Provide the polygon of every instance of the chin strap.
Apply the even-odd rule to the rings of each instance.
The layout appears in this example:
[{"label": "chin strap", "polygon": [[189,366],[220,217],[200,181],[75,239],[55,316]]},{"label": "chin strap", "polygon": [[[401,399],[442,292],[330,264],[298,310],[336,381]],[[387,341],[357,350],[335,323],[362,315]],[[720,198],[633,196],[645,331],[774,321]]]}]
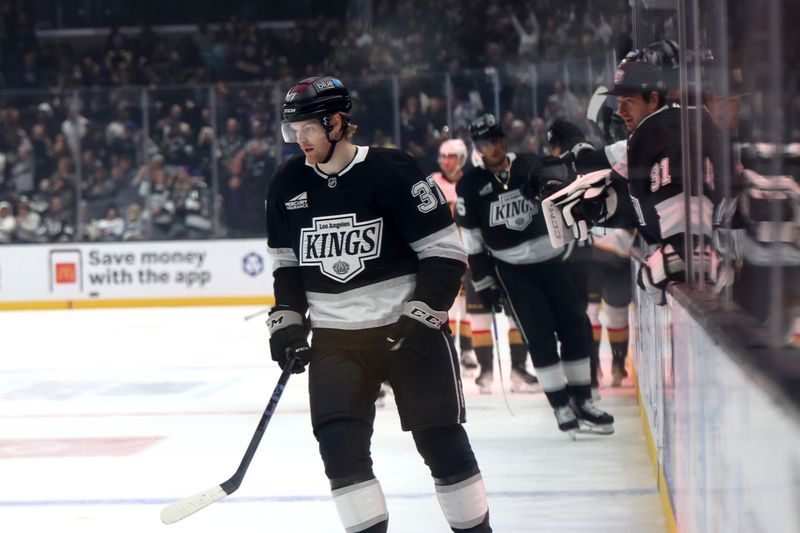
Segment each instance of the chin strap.
[{"label": "chin strap", "polygon": [[321,122],[325,131],[326,138],[331,145],[325,158],[317,164],[324,164],[329,162],[333,155],[337,143],[342,140],[345,136],[347,128],[349,125],[349,119],[342,117],[342,133],[340,138],[335,140],[330,138],[330,132],[334,129],[330,122],[330,116],[322,117]]}]

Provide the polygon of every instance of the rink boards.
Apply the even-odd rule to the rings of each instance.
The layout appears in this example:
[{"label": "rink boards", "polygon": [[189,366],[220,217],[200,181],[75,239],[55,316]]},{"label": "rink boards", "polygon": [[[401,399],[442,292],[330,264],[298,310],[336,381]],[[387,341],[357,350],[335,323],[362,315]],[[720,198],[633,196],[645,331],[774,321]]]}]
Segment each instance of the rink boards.
[{"label": "rink boards", "polygon": [[800,424],[795,410],[755,367],[749,366],[716,336],[708,332],[697,318],[698,306],[690,310],[690,300],[678,290],[675,297],[670,295],[666,306],[656,306],[645,292],[637,291],[633,350],[637,376],[638,393],[649,446],[670,531],[693,532],[726,531],[773,531],[800,532],[800,516],[797,511],[800,452]]}]

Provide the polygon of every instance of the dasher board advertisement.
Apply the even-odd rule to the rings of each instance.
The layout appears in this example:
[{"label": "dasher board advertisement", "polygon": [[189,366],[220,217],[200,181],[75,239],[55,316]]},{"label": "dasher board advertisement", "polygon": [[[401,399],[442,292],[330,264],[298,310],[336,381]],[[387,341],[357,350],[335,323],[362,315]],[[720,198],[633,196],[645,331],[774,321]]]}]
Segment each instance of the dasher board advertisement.
[{"label": "dasher board advertisement", "polygon": [[61,301],[66,300],[174,299],[189,298],[270,298],[272,291],[272,267],[266,252],[266,242],[259,239],[240,240],[156,242],[14,245],[0,245],[0,303]]}]

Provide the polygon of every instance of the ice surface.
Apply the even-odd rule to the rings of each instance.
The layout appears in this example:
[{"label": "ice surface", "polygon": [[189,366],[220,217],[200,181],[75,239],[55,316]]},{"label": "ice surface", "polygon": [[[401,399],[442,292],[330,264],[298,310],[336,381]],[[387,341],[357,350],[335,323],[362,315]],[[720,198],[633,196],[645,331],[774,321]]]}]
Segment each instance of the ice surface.
[{"label": "ice surface", "polygon": [[[280,373],[269,357],[266,328],[261,317],[245,322],[244,317],[259,310],[253,307],[0,312],[0,329],[3,341],[0,364],[0,529],[15,533],[57,531],[61,533],[238,532],[341,532],[309,423],[306,374],[293,376],[239,491],[174,525],[163,525],[158,516],[165,505],[225,481],[236,469]],[[544,395],[508,395],[515,417],[505,409],[496,368],[493,395],[481,396],[470,378],[464,380],[468,414],[467,428],[487,485],[493,527],[497,533],[548,532],[664,532],[666,528],[632,387],[602,390],[601,406],[616,416],[616,432],[612,437],[580,436],[575,443],[559,432]],[[401,431],[391,395],[377,416],[373,447],[376,474],[386,493],[392,533],[444,532],[449,530],[438,508],[429,472],[416,453],[410,435]],[[604,368],[610,379],[609,353],[603,352]],[[507,348],[503,348],[504,370],[509,371]]]}]

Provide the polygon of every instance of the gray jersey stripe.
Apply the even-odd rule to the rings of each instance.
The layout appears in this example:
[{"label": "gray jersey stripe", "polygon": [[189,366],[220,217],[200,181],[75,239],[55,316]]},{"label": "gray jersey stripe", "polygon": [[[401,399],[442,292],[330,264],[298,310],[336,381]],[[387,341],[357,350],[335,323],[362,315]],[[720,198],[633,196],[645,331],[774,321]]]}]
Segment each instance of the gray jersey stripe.
[{"label": "gray jersey stripe", "polygon": [[396,322],[402,312],[403,303],[412,297],[416,284],[416,274],[411,274],[336,294],[310,292],[306,292],[312,327],[346,330],[355,330],[382,326]]},{"label": "gray jersey stripe", "polygon": [[524,242],[513,247],[500,250],[490,249],[491,256],[510,264],[532,264],[542,262],[555,257],[563,253],[563,248],[553,248],[550,242],[549,236],[545,235]]},{"label": "gray jersey stripe", "polygon": [[410,244],[411,248],[417,253],[419,259],[434,257],[442,257],[454,259],[466,263],[466,254],[457,230],[455,223],[451,225]]},{"label": "gray jersey stripe", "polygon": [[462,241],[467,254],[471,255],[483,252],[485,250],[483,237],[480,228],[466,228],[462,227],[461,232]]}]

